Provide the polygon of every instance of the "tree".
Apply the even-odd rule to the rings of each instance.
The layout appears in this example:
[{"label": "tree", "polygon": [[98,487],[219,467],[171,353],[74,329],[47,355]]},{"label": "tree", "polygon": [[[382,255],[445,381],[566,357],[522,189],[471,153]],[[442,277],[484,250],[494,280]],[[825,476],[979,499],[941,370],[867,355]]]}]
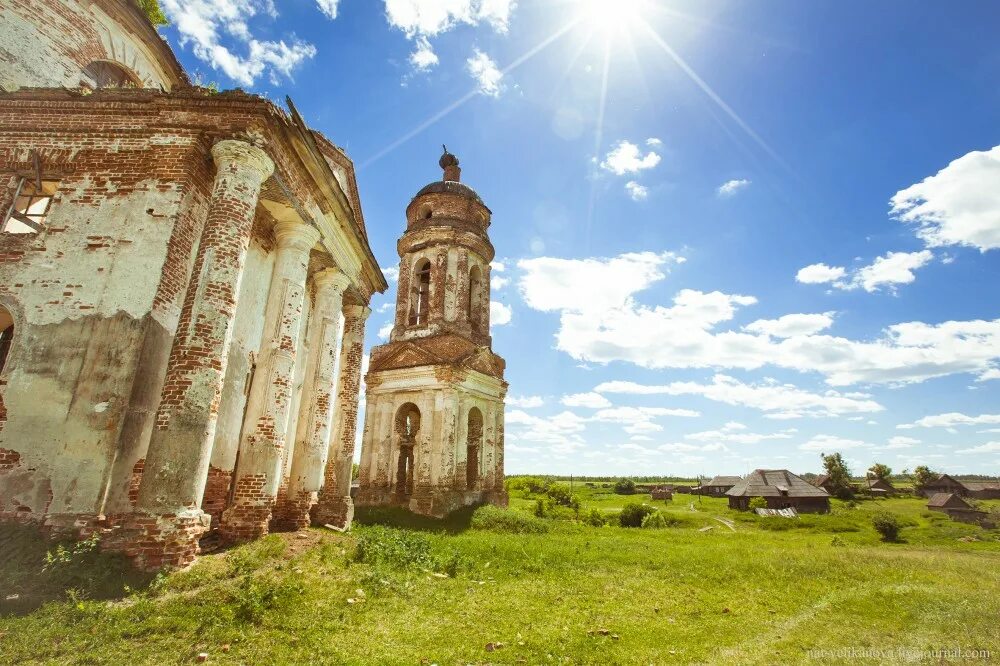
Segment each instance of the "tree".
[{"label": "tree", "polygon": [[828,455],[821,454],[827,478],[826,484],[834,496],[843,500],[851,499],[853,496],[853,490],[850,483],[850,472],[840,453],[839,452]]},{"label": "tree", "polygon": [[901,526],[898,520],[894,514],[885,511],[875,514],[872,519],[873,526],[881,536],[883,541],[889,542],[893,542],[897,541]]},{"label": "tree", "polygon": [[154,27],[158,27],[170,24],[159,4],[158,0],[138,0],[138,4]]},{"label": "tree", "polygon": [[913,481],[915,491],[922,492],[924,488],[937,479],[937,474],[931,470],[926,465],[916,466],[913,472]]},{"label": "tree", "polygon": [[888,480],[892,473],[891,468],[884,464],[880,463],[875,463],[868,470],[869,474],[878,480]]},{"label": "tree", "polygon": [[621,478],[616,481],[614,485],[614,491],[616,494],[627,495],[635,494],[635,482],[628,478]]}]

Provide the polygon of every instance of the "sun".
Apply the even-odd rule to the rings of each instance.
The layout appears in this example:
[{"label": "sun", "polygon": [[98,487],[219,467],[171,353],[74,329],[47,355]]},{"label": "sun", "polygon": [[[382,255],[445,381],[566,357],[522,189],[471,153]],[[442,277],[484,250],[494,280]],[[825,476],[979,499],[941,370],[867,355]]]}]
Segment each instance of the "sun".
[{"label": "sun", "polygon": [[577,0],[579,16],[584,24],[588,26],[593,33],[600,34],[608,38],[629,33],[632,27],[640,21],[646,18],[650,4],[650,0]]}]

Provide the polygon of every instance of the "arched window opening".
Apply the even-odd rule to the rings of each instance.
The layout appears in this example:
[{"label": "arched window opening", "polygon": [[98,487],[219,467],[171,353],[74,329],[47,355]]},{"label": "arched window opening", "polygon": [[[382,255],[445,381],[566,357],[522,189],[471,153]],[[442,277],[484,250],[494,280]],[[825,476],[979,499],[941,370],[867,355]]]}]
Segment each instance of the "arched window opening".
[{"label": "arched window opening", "polygon": [[432,218],[432,207],[428,204],[424,204],[418,209],[417,219],[422,220],[426,220]]},{"label": "arched window opening", "polygon": [[467,307],[468,320],[470,321],[473,330],[477,332],[482,332],[482,311],[483,296],[482,289],[483,285],[482,272],[478,266],[474,266],[470,271],[469,278],[469,291]]},{"label": "arched window opening", "polygon": [[466,477],[466,485],[469,490],[477,489],[480,473],[479,455],[481,447],[483,428],[483,419],[481,411],[477,407],[472,407],[469,412],[468,419],[467,450]]},{"label": "arched window opening", "polygon": [[14,333],[14,326],[13,319],[9,311],[0,306],[0,373],[2,373],[6,364],[12,344]]},{"label": "arched window opening", "polygon": [[396,478],[396,493],[401,496],[409,496],[413,493],[414,449],[420,426],[420,411],[413,403],[406,403],[398,409],[395,425],[395,431],[398,439],[399,453]]},{"label": "arched window opening", "polygon": [[411,292],[409,324],[418,326],[427,324],[428,317],[430,290],[430,272],[431,268],[429,260],[423,259],[417,265],[412,283]]},{"label": "arched window opening", "polygon": [[142,84],[137,75],[117,63],[106,61],[93,61],[82,72],[83,76],[81,80],[82,85],[93,89],[114,88],[141,88]]}]

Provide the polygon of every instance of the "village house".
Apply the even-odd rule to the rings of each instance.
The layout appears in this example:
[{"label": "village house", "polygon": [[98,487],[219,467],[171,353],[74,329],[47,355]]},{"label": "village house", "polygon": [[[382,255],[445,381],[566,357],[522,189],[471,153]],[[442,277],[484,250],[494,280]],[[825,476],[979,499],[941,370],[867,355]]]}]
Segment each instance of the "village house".
[{"label": "village house", "polygon": [[893,494],[897,491],[892,484],[886,479],[872,478],[870,477],[865,479],[864,486],[866,492],[873,497],[885,497]]},{"label": "village house", "polygon": [[737,476],[716,476],[710,480],[701,484],[698,490],[700,494],[708,496],[723,496],[737,484],[741,481],[741,477]]},{"label": "village house", "polygon": [[103,548],[123,551],[145,569],[185,565],[195,557],[200,537],[213,525],[230,541],[253,539],[273,529],[298,529],[348,493],[354,441],[365,323],[371,296],[388,288],[368,243],[352,162],[339,147],[309,128],[290,105],[287,112],[262,97],[235,91],[217,93],[191,85],[171,51],[134,0],[0,0],[0,215],[0,519],[36,523],[49,530],[82,536],[101,531]]},{"label": "village house", "polygon": [[928,497],[941,493],[953,493],[962,497],[969,497],[977,499],[1000,499],[1000,480],[988,481],[961,481],[946,474],[942,474],[936,479],[922,488],[922,493]]},{"label": "village house", "polygon": [[936,493],[930,497],[927,506],[929,510],[946,513],[951,519],[961,522],[976,524],[981,524],[989,517],[986,512],[977,509],[960,496],[954,493]]},{"label": "village house", "polygon": [[765,500],[769,509],[795,508],[798,512],[829,512],[829,494],[823,489],[813,485],[787,470],[766,470],[758,469],[743,478],[725,494],[729,499],[729,508],[744,510],[749,509],[750,501],[753,497],[760,497]]},{"label": "village house", "polygon": [[421,188],[406,208],[406,229],[397,244],[400,260],[395,319],[388,343],[372,348],[369,373],[365,376],[366,406],[357,497],[358,505],[402,505],[417,513],[440,516],[463,506],[482,503],[508,504],[504,481],[504,401],[508,385],[504,379],[505,361],[491,350],[490,321],[490,274],[495,251],[487,233],[492,214],[476,192],[462,181],[458,159],[446,150],[439,161],[444,177]]}]

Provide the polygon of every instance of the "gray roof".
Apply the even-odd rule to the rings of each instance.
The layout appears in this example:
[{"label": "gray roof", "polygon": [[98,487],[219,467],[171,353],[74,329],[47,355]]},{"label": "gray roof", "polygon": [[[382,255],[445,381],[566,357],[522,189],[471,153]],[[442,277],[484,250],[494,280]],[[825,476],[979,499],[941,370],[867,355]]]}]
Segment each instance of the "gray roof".
[{"label": "gray roof", "polygon": [[704,486],[734,486],[741,481],[741,477],[737,476],[716,476],[709,481],[702,484]]},{"label": "gray roof", "polygon": [[474,189],[459,181],[446,181],[442,180],[433,182],[422,188],[414,197],[418,197],[425,194],[434,193],[447,193],[456,194],[474,200],[480,204],[485,205]]},{"label": "gray roof", "polygon": [[786,470],[764,470],[758,469],[748,475],[727,492],[728,496],[741,497],[778,497],[782,496],[795,497],[829,497],[827,491],[811,484],[800,477]]},{"label": "gray roof", "polygon": [[946,507],[949,502],[956,501],[960,504],[967,507],[971,506],[960,497],[952,493],[936,493],[930,497],[927,506],[930,507]]},{"label": "gray roof", "polygon": [[994,490],[1000,490],[1000,481],[988,481],[984,482],[966,481],[967,482],[962,482],[966,489],[971,491]]}]

